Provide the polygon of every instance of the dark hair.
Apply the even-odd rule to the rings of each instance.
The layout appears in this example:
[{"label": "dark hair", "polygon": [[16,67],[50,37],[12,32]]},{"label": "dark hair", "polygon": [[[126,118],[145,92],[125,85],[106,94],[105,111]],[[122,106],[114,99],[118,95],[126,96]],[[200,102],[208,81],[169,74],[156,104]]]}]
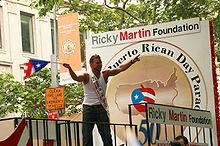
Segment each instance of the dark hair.
[{"label": "dark hair", "polygon": [[94,59],[101,59],[99,55],[96,54],[91,56],[89,62],[91,63],[89,64],[93,63]]},{"label": "dark hair", "polygon": [[176,137],[175,140],[178,140],[183,139],[184,140],[184,144],[188,144],[189,143],[187,138],[184,136],[180,135]]},{"label": "dark hair", "polygon": [[171,141],[170,144],[170,146],[181,146],[179,142],[177,141]]}]

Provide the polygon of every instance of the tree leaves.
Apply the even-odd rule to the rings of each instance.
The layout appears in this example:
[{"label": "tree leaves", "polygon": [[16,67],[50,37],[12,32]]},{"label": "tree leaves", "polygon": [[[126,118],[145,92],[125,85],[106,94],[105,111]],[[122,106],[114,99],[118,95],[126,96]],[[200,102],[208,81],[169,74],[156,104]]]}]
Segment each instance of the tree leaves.
[{"label": "tree leaves", "polygon": [[219,29],[220,21],[219,17],[220,13],[220,0],[163,0],[138,0],[134,1],[130,0],[114,0],[106,1],[108,0],[103,0],[103,4],[99,4],[93,0],[69,0],[69,4],[64,2],[64,0],[34,0],[31,5],[33,7],[39,9],[39,15],[42,16],[46,15],[46,13],[51,11],[56,2],[58,9],[65,6],[66,10],[65,13],[70,12],[77,12],[81,15],[80,20],[80,31],[90,30],[96,33],[121,29],[133,27],[167,22],[172,21],[192,18],[199,17],[202,19],[200,20],[209,19],[213,20],[214,25],[215,41],[218,48],[220,45],[220,33]]},{"label": "tree leaves", "polygon": [[[23,84],[19,82],[14,80],[14,77],[10,74],[0,74],[0,86],[4,88],[0,88],[0,117],[3,117],[9,113],[16,112],[22,115],[23,116],[35,118],[46,118],[47,116],[47,112],[48,112],[45,108],[45,96],[43,91],[47,88],[51,87],[51,72],[50,70],[46,68],[42,70],[37,72],[29,77],[25,79],[25,84]],[[66,107],[68,110],[70,106],[72,110],[67,112],[78,112],[81,110],[76,107],[82,103],[83,93],[82,85],[80,84],[73,84],[71,85],[66,85],[65,88],[65,99]]]},{"label": "tree leaves", "polygon": [[14,80],[13,76],[10,74],[0,74],[0,86],[3,88],[0,88],[0,115],[2,116],[4,116],[8,113],[13,112],[11,111],[17,112],[19,111],[19,107],[18,106],[14,106],[14,105],[19,102],[16,100],[20,98],[20,95],[18,94],[21,89],[22,84]]}]

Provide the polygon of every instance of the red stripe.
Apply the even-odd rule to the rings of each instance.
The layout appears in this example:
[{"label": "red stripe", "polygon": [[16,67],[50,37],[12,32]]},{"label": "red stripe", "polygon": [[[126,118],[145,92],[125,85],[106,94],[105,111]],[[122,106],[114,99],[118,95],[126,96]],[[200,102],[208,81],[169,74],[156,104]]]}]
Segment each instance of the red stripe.
[{"label": "red stripe", "polygon": [[28,67],[24,70],[25,75],[26,74],[24,78],[25,78],[31,75],[32,69],[32,61],[30,59],[29,62],[24,64],[26,66]]},{"label": "red stripe", "polygon": [[23,119],[22,120],[14,132],[5,140],[0,142],[0,146],[17,146],[18,144],[24,129],[26,125],[26,121],[27,120]]},{"label": "red stripe", "polygon": [[219,105],[220,107],[219,102],[220,102],[218,96],[219,98],[218,89],[217,76],[216,71],[215,56],[214,45],[214,41],[213,26],[212,21],[209,21],[210,33],[210,43],[211,49],[212,65],[213,80],[214,92],[215,107],[216,121],[217,133],[218,145],[220,145],[220,112]]},{"label": "red stripe", "polygon": [[146,88],[141,84],[140,92],[141,91],[142,92],[146,92],[150,93],[150,94],[155,96],[156,95],[154,90],[151,88]]},{"label": "red stripe", "polygon": [[28,141],[26,145],[27,146],[31,146],[30,141],[30,139],[28,139]]},{"label": "red stripe", "polygon": [[148,102],[146,103],[155,103],[155,100],[151,98],[147,97],[146,96],[144,100]]},{"label": "red stripe", "polygon": [[155,91],[153,89],[149,88],[145,88],[145,92],[147,92],[155,96]]}]

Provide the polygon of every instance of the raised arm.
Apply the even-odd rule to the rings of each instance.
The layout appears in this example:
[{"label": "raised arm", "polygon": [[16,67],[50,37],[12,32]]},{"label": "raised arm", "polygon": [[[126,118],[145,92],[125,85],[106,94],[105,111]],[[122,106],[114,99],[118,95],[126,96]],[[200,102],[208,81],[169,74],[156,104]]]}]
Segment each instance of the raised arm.
[{"label": "raised arm", "polygon": [[77,76],[70,66],[69,64],[65,63],[62,65],[69,70],[70,76],[71,76],[73,80],[80,82],[83,82],[84,84],[88,83],[89,77],[87,74],[84,74]]},{"label": "raised arm", "polygon": [[121,72],[126,70],[132,65],[138,61],[140,61],[139,57],[140,55],[140,54],[133,59],[128,62],[128,63],[120,65],[118,68],[107,70],[103,72],[105,75],[106,80],[109,76],[113,76],[119,74]]}]

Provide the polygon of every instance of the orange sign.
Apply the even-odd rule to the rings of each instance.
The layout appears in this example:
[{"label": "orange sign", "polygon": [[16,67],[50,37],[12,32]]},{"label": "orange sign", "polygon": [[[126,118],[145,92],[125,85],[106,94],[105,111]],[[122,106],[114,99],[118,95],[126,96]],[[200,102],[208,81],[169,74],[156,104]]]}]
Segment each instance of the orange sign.
[{"label": "orange sign", "polygon": [[[80,43],[79,26],[78,17],[78,13],[68,13],[70,14],[63,15],[58,17],[58,29],[59,47],[59,58],[60,62],[70,63],[74,70],[78,71],[81,70],[81,60]],[[60,71],[61,69],[61,72],[69,71],[61,65]]]},{"label": "orange sign", "polygon": [[47,110],[60,109],[64,109],[64,88],[62,87],[58,87],[60,88],[50,88],[46,89],[45,96],[46,94],[46,108]]},{"label": "orange sign", "polygon": [[[65,15],[63,15],[58,17],[58,29],[59,49],[59,61],[63,63],[67,63],[71,65],[72,69],[75,71],[79,71],[82,69],[81,66],[81,60],[80,41],[79,25],[78,18],[78,13],[69,13]],[[67,69],[61,65],[60,68],[60,80],[61,84],[64,84],[73,83],[73,82],[69,80],[73,80],[72,79],[69,74],[68,69]]]}]

